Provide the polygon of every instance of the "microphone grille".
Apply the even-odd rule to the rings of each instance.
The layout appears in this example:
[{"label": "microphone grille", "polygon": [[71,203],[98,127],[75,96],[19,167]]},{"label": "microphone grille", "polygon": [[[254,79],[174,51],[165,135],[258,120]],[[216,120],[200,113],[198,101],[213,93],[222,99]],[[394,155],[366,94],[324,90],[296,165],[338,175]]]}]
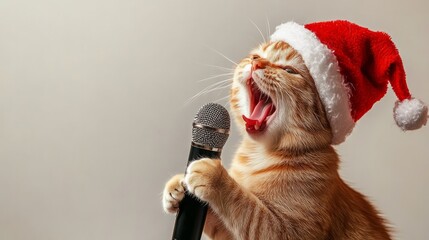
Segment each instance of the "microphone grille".
[{"label": "microphone grille", "polygon": [[[200,108],[196,115],[194,119],[194,126],[192,130],[192,141],[195,143],[213,148],[222,148],[228,138],[229,134],[228,134],[230,127],[230,117],[228,112],[222,105],[214,103],[208,103]],[[205,127],[197,127],[196,125],[201,126]]]}]

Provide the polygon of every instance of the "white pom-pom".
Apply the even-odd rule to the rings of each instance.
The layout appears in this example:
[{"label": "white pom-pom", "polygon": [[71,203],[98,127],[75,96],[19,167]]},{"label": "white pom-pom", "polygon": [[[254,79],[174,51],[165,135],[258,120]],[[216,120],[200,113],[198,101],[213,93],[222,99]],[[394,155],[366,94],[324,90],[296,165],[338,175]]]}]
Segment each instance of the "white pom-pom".
[{"label": "white pom-pom", "polygon": [[411,99],[406,99],[402,101],[397,101],[394,108],[394,117],[397,125],[403,130],[413,130],[418,129],[427,123],[428,117],[428,108],[425,103],[418,99],[413,98]]}]

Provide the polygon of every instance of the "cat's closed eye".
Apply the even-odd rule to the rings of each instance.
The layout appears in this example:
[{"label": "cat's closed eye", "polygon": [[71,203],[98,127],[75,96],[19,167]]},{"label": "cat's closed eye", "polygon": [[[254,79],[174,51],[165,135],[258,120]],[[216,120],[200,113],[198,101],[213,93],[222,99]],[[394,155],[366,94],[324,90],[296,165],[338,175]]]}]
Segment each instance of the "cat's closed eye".
[{"label": "cat's closed eye", "polygon": [[290,66],[285,66],[287,67],[283,67],[283,68],[287,73],[292,74],[299,74],[297,70]]},{"label": "cat's closed eye", "polygon": [[260,58],[260,56],[256,54],[252,54],[250,57],[251,60],[255,60]]}]

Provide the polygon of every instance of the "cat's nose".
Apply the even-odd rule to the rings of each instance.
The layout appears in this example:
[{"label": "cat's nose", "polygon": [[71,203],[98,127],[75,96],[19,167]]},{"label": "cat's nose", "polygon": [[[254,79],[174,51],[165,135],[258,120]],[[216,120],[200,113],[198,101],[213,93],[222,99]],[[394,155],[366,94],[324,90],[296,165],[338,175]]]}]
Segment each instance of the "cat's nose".
[{"label": "cat's nose", "polygon": [[252,70],[265,69],[266,67],[269,63],[269,61],[263,58],[257,58],[252,60]]}]

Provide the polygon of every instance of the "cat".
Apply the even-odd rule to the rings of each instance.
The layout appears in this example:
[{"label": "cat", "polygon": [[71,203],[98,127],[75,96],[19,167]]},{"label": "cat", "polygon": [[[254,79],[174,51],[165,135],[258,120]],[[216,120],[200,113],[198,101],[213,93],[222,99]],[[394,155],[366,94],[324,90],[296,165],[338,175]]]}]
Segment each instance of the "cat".
[{"label": "cat", "polygon": [[243,135],[243,139],[227,172],[218,159],[203,159],[193,162],[188,166],[186,176],[179,174],[170,179],[165,186],[163,194],[163,206],[165,211],[171,213],[177,212],[180,200],[184,197],[185,188],[198,198],[208,203],[209,209],[205,224],[204,233],[211,239],[263,240],[292,239],[369,239],[391,239],[390,230],[379,213],[364,196],[347,185],[338,174],[339,157],[331,145],[332,137],[331,129],[313,80],[300,54],[284,41],[275,41],[262,44],[241,61],[235,69],[230,97],[230,105],[233,117]]}]

